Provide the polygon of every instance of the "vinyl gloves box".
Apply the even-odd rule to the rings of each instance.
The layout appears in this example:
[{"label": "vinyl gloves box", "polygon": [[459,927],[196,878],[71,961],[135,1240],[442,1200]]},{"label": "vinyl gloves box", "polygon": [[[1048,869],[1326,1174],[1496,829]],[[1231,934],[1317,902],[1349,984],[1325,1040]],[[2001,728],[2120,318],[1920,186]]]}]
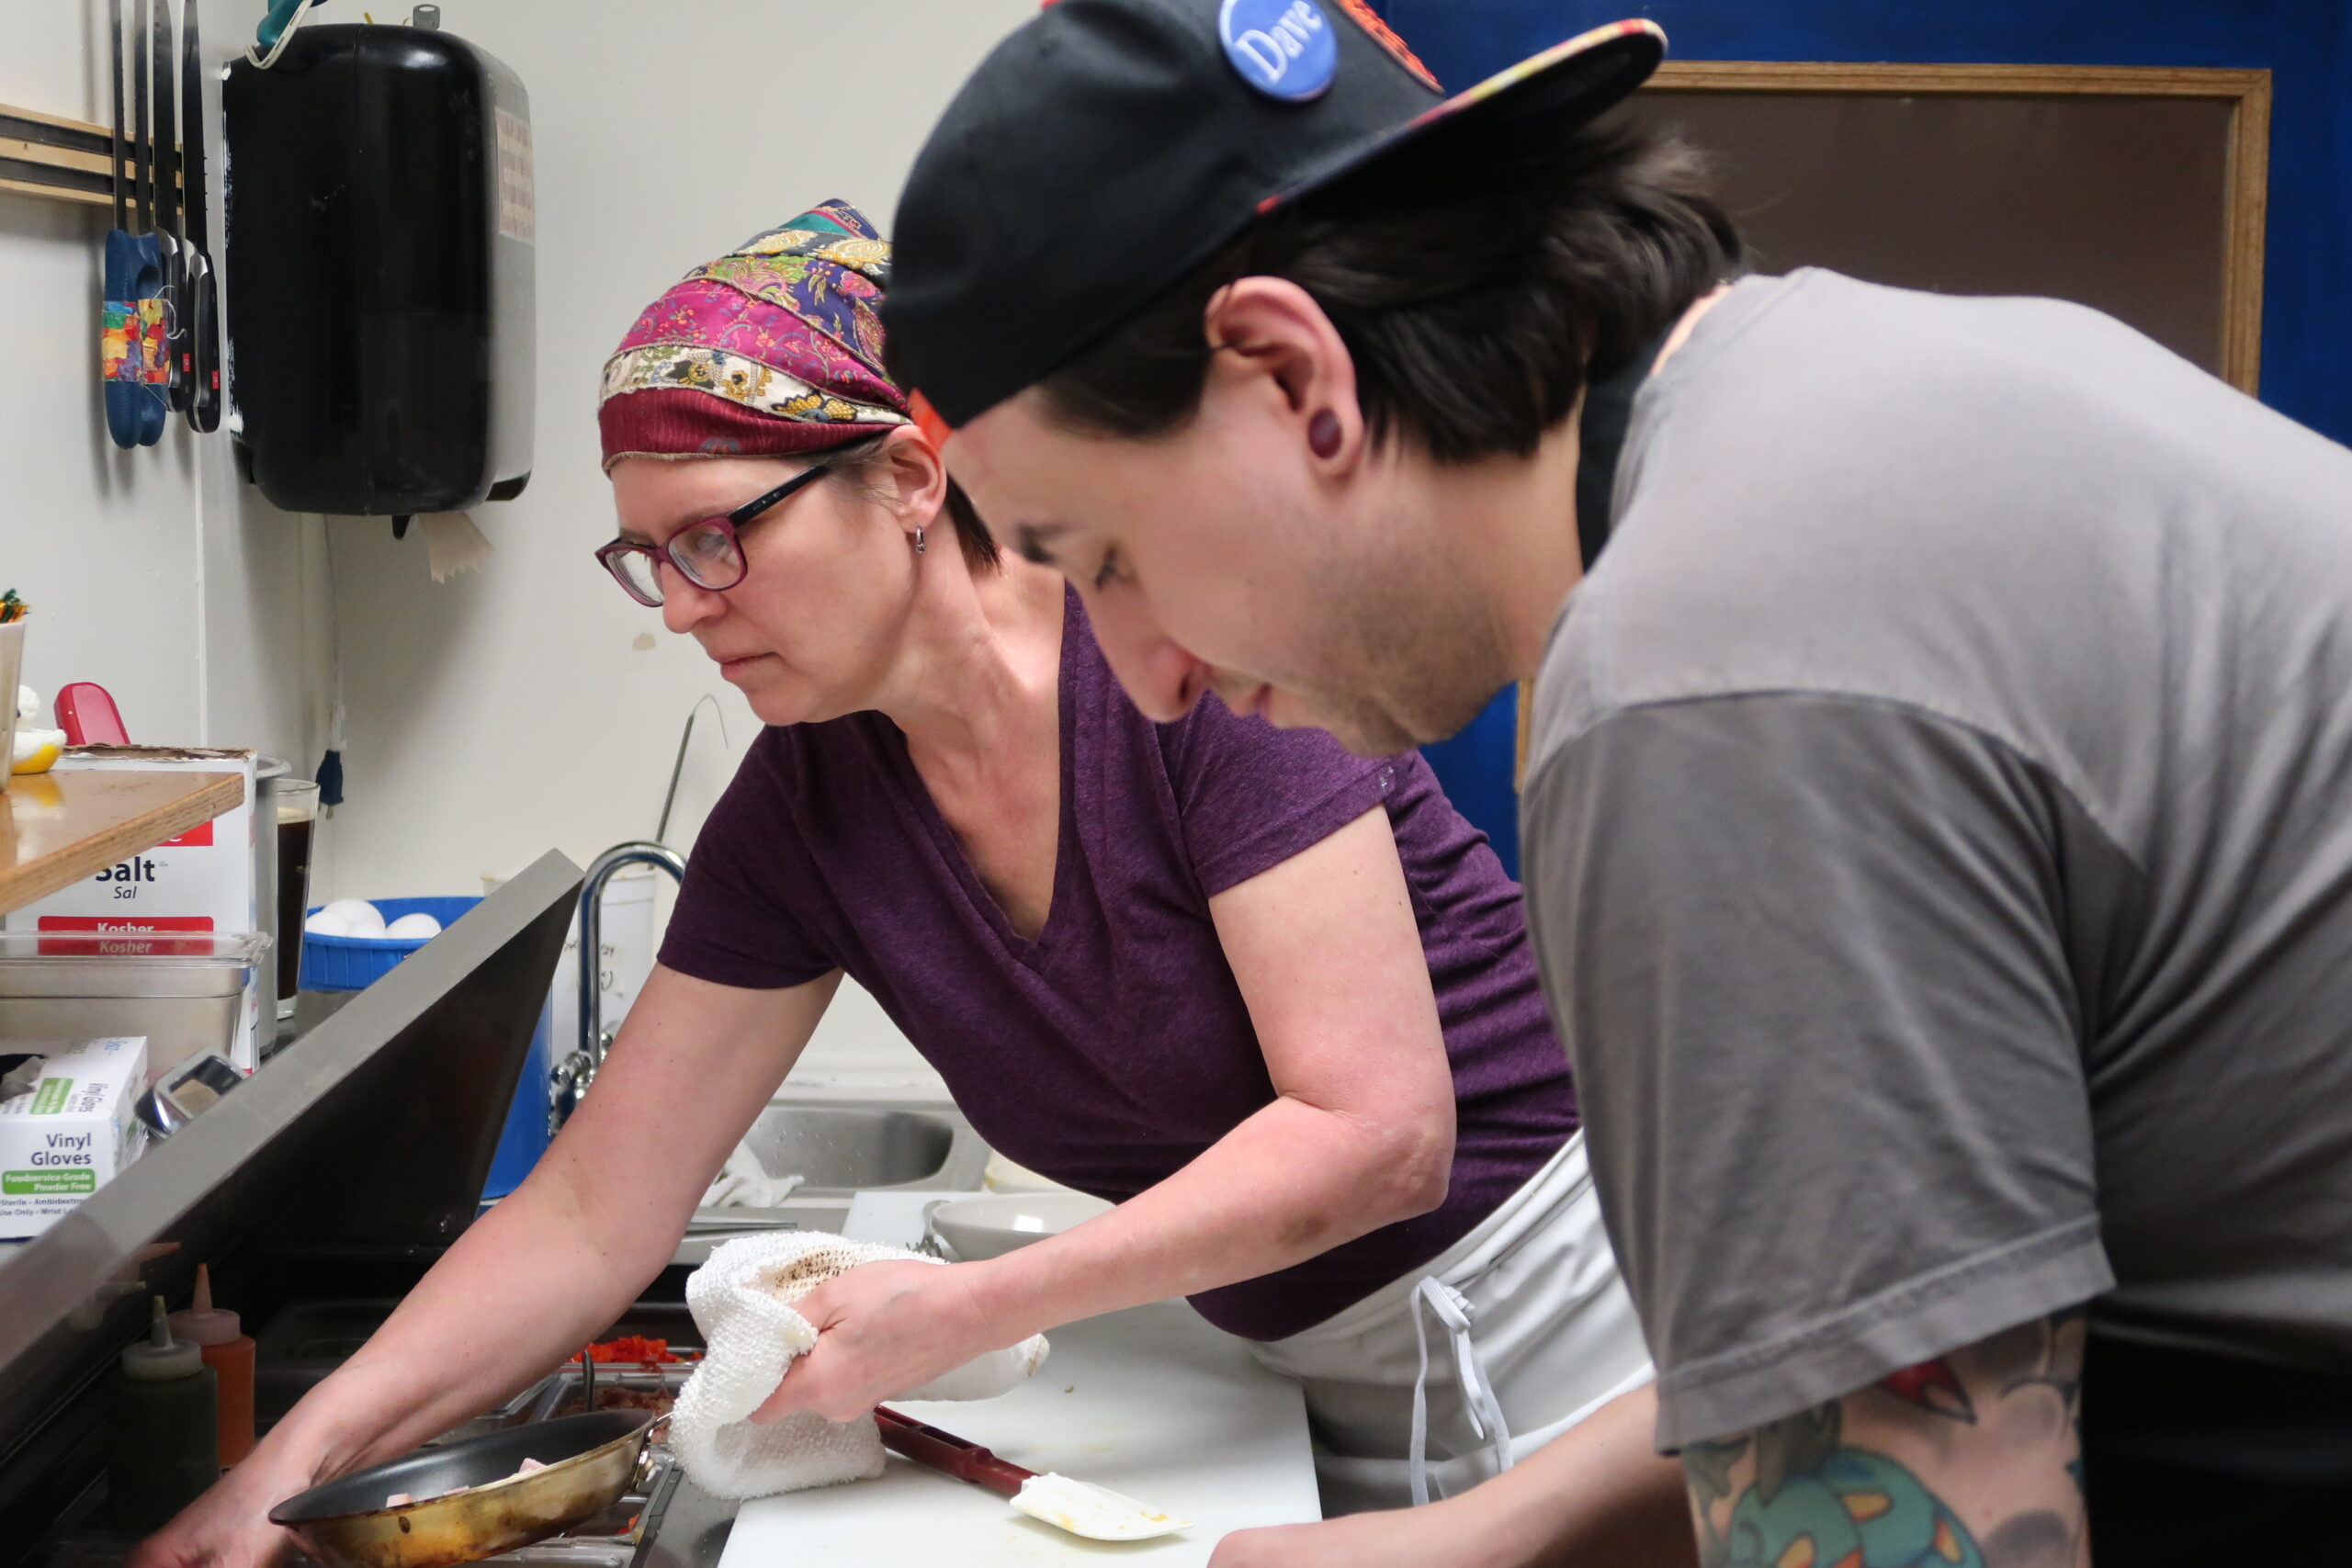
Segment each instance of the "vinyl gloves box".
[{"label": "vinyl gloves box", "polygon": [[70,1041],[0,1042],[0,1241],[28,1240],[40,1235],[134,1160],[144,1146],[145,1130],[134,1111],[146,1081],[147,1041],[135,1037]]}]

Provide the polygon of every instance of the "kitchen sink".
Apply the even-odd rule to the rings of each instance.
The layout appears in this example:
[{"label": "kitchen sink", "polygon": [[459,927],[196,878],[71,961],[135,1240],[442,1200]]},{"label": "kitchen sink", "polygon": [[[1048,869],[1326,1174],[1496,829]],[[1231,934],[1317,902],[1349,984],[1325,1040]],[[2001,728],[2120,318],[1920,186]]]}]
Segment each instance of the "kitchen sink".
[{"label": "kitchen sink", "polygon": [[935,1111],[774,1103],[755,1122],[744,1141],[768,1177],[801,1176],[808,1194],[922,1185],[943,1176],[956,1147],[958,1131],[970,1132],[960,1117]]},{"label": "kitchen sink", "polygon": [[762,1112],[743,1140],[771,1178],[799,1175],[805,1181],[779,1205],[697,1209],[673,1262],[691,1266],[705,1261],[712,1246],[737,1235],[772,1229],[841,1230],[854,1192],[876,1190],[967,1191],[977,1190],[990,1152],[968,1122],[949,1104],[941,1101],[834,1100],[817,1102],[778,1100]]}]

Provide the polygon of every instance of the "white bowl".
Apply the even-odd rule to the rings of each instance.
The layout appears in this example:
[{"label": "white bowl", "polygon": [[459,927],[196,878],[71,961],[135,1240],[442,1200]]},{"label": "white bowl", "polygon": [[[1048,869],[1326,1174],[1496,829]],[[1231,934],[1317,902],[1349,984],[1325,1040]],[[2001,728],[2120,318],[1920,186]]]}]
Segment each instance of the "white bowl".
[{"label": "white bowl", "polygon": [[998,1257],[1027,1245],[1064,1232],[1112,1210],[1113,1203],[1075,1190],[1059,1192],[992,1194],[946,1201],[929,1211],[928,1226],[961,1261],[974,1261]]}]

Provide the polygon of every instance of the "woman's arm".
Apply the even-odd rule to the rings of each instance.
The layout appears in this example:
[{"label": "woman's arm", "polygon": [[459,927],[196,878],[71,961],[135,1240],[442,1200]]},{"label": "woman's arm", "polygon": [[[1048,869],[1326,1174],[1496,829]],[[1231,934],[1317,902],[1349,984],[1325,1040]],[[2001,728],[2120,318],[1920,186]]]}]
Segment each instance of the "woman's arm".
[{"label": "woman's arm", "polygon": [[[1679,1464],[1652,1451],[1656,1390],[1647,1385],[1621,1396],[1505,1472],[1461,1495],[1418,1508],[1355,1514],[1319,1523],[1238,1531],[1222,1539],[1211,1559],[1211,1568],[1698,1568],[1700,1561]],[[1835,1568],[1826,1558],[1816,1568]]]},{"label": "woman's arm", "polygon": [[133,1568],[246,1568],[268,1562],[288,1539],[263,1517],[271,1505],[320,1481],[384,1460],[427,1440],[526,1386],[614,1321],[668,1262],[697,1200],[800,1054],[838,984],[838,975],[773,992],[713,985],[657,965],[632,1008],[596,1084],[524,1184],[469,1227],[358,1353],[304,1398],[234,1472],[139,1551]]},{"label": "woman's arm", "polygon": [[845,1420],[978,1354],[1077,1318],[1261,1277],[1440,1204],[1447,1190],[1455,1130],[1453,1078],[1419,931],[1386,812],[1376,807],[1322,841],[1211,900],[1211,914],[1259,1037],[1277,1097],[1179,1171],[1101,1218],[997,1259],[949,1268],[870,1265],[813,1292],[800,1308],[821,1331],[817,1349],[797,1362],[762,1416],[804,1408]]}]

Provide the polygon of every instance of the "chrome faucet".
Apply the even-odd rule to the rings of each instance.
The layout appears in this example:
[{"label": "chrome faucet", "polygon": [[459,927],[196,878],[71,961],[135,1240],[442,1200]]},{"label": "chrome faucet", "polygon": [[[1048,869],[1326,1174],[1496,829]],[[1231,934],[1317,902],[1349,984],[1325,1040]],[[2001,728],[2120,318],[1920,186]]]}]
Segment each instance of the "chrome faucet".
[{"label": "chrome faucet", "polygon": [[594,860],[584,875],[578,904],[579,976],[579,1034],[577,1046],[550,1074],[550,1133],[560,1129],[589,1089],[610,1048],[613,1036],[603,1028],[601,1019],[601,900],[609,879],[623,868],[639,863],[658,867],[682,885],[685,863],[683,855],[662,844],[635,840],[611,848]]}]

